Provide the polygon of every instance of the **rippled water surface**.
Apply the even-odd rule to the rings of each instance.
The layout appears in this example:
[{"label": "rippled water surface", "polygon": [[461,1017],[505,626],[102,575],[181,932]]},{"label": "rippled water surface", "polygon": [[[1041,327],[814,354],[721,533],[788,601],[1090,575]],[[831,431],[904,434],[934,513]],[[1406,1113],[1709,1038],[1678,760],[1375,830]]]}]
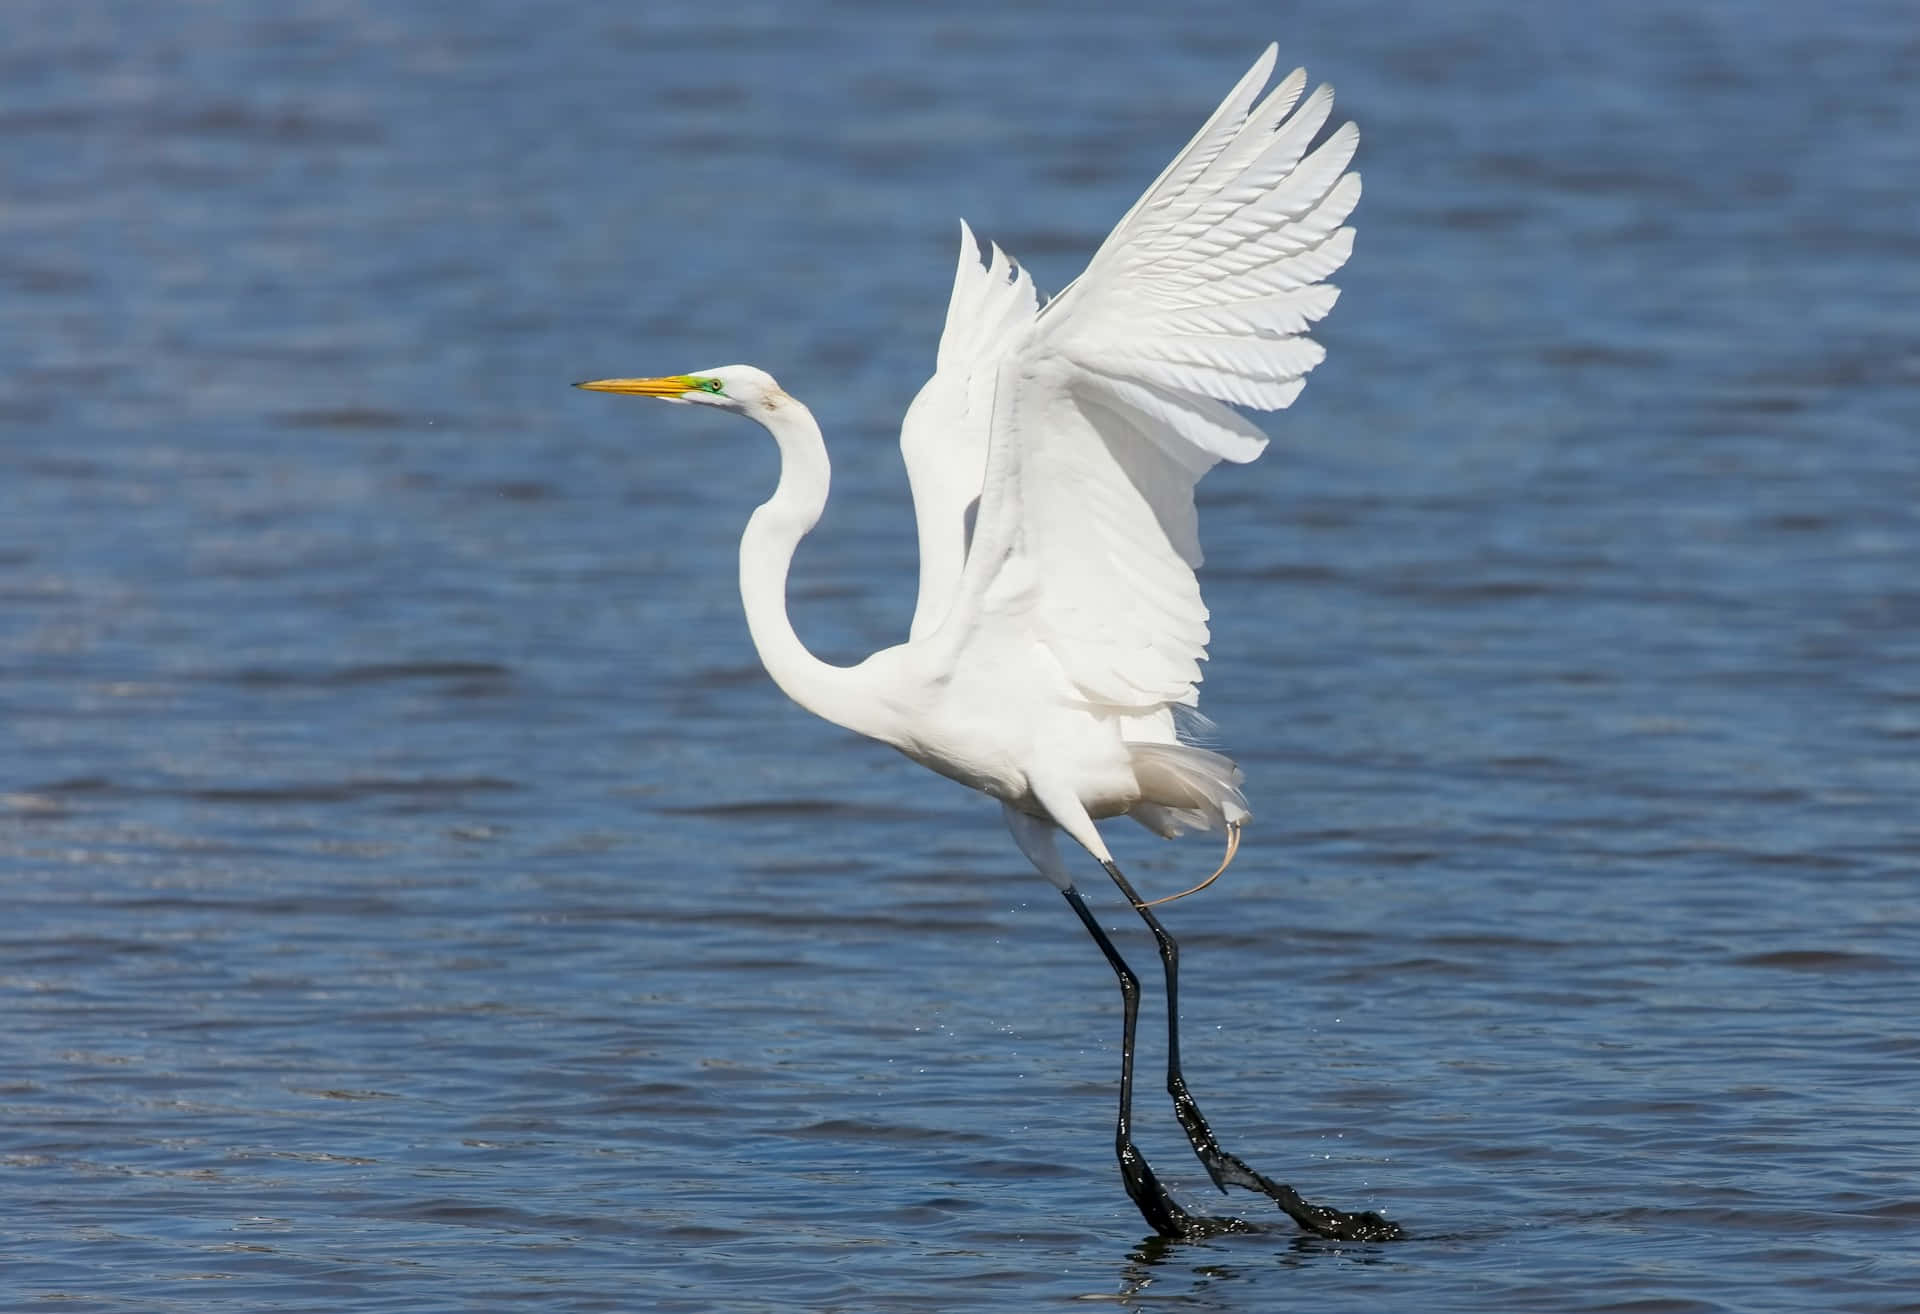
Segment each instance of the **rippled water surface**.
[{"label": "rippled water surface", "polygon": [[[538,7],[502,4],[82,5],[22,2],[0,49],[0,990],[0,1304],[69,1310],[1042,1311],[1089,1300],[1152,1311],[1920,1310],[1920,334],[1920,31],[1907,4],[1114,6],[1099,20],[987,4]],[[1227,1146],[1319,1200],[1391,1214],[1412,1234],[1395,1245],[1309,1242],[1242,1199],[1259,1231],[1190,1245],[1146,1240],[1110,1157],[1119,1000],[1102,959],[977,797],[790,707],[757,668],[733,592],[734,538],[776,475],[771,444],[739,421],[569,391],[571,379],[756,361],[817,408],[838,456],[835,505],[796,563],[796,624],[819,653],[848,661],[905,633],[915,566],[896,422],[928,369],[962,214],[1058,288],[1270,37],[1338,88],[1363,129],[1361,237],[1319,371],[1263,461],[1202,486],[1216,644],[1205,703],[1248,772],[1258,823],[1228,881],[1166,911],[1185,948],[1188,1073]],[[1142,1091],[1143,1145],[1184,1200],[1213,1199],[1150,1078]],[[1156,893],[1188,883],[1215,853],[1113,829],[1122,860]],[[1152,951],[1122,905],[1085,883],[1143,967]]]}]

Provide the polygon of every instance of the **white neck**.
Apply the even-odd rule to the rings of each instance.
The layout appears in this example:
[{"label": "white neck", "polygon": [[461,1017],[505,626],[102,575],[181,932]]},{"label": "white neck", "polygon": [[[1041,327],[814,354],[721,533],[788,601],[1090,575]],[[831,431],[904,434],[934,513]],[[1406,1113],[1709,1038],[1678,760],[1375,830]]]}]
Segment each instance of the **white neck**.
[{"label": "white neck", "polygon": [[753,513],[741,538],[739,576],[742,599],[751,637],[765,669],[791,699],[814,714],[869,737],[886,740],[893,717],[856,668],[839,667],[817,660],[798,639],[786,611],[786,587],[791,560],[800,540],[817,524],[826,504],[830,483],[830,464],[819,426],[806,406],[779,392],[764,406],[756,406],[751,413],[775,438],[783,460],[776,492]]}]

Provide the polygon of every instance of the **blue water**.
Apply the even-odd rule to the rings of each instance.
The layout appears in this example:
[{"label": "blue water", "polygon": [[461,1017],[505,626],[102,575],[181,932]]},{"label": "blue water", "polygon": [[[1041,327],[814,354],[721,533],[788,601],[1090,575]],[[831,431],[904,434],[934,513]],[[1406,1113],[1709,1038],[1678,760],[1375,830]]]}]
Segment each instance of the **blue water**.
[{"label": "blue water", "polygon": [[[1145,1311],[1920,1311],[1920,210],[1920,48],[1908,3],[1114,5],[1099,19],[990,4],[532,7],[502,3],[123,6],[22,1],[0,57],[0,1290],[7,1308],[83,1311],[1036,1311],[1099,1302]],[[1182,1199],[1264,1224],[1200,1244],[1148,1240],[1110,1158],[1119,1003],[1108,968],[981,799],[790,707],[757,669],[732,588],[735,535],[776,474],[771,444],[737,420],[571,392],[572,379],[755,361],[816,407],[838,456],[834,506],[796,564],[796,624],[818,653],[848,661],[905,633],[915,566],[896,422],[928,370],[962,214],[1059,288],[1268,39],[1337,87],[1363,131],[1360,239],[1315,377],[1263,461],[1201,488],[1215,642],[1204,702],[1247,772],[1258,822],[1227,880],[1166,912],[1185,948],[1187,1072],[1227,1147],[1320,1201],[1395,1217],[1410,1239],[1368,1246],[1304,1240],[1248,1198],[1217,1205],[1157,1090],[1158,1012],[1147,1017],[1142,1144]],[[1155,893],[1188,884],[1216,854],[1114,827],[1121,862]],[[1152,948],[1092,871],[1084,886],[1143,968]]]}]

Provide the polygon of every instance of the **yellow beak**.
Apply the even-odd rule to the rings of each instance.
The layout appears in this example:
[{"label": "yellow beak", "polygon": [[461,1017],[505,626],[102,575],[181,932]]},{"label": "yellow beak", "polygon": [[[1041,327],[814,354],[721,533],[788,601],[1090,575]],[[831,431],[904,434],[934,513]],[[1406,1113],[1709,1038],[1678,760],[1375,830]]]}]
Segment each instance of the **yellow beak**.
[{"label": "yellow beak", "polygon": [[586,390],[656,397],[676,398],[696,389],[694,380],[688,376],[667,376],[650,378],[613,378],[575,383],[575,387]]}]

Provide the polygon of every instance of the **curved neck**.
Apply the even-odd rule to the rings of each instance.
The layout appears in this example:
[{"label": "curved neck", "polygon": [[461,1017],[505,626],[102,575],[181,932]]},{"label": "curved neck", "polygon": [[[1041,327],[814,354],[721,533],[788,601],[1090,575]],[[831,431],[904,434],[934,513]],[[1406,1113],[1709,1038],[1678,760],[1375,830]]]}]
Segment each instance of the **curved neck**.
[{"label": "curved neck", "polygon": [[739,585],[751,638],[766,671],[791,699],[816,715],[867,736],[885,739],[886,709],[853,668],[833,666],[814,657],[800,641],[791,624],[786,605],[788,572],[799,541],[816,525],[824,509],[830,487],[830,464],[819,426],[806,406],[781,393],[752,413],[776,439],[782,460],[779,482],[771,498],[755,510],[740,540]]}]

